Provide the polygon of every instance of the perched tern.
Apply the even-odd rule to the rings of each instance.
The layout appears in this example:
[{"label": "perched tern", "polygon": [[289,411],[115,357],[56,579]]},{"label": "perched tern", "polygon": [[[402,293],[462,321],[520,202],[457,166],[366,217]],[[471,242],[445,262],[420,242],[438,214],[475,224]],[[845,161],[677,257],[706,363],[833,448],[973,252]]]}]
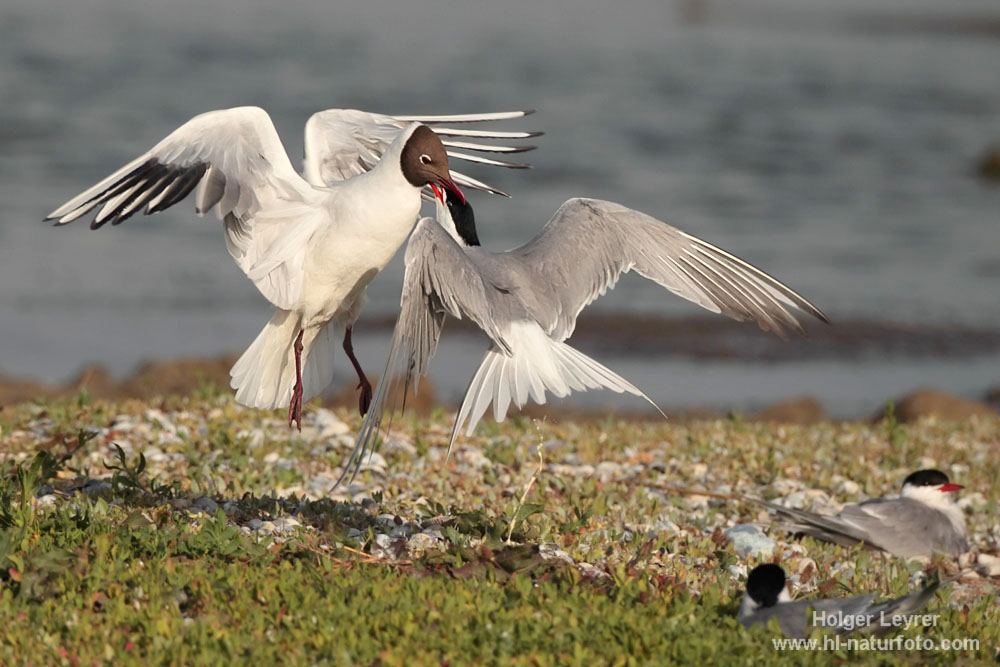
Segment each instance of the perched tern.
[{"label": "perched tern", "polygon": [[573,332],[579,311],[613,287],[620,276],[630,270],[705,308],[738,320],[753,319],[763,329],[784,337],[803,328],[787,307],[795,307],[825,322],[827,318],[820,310],[786,286],[737,257],[647,215],[608,201],[575,198],[565,202],[532,241],[503,253],[491,253],[479,247],[472,207],[458,197],[448,196],[448,208],[439,202],[435,218],[421,218],[407,245],[401,307],[385,371],[351,457],[356,465],[373,445],[382,420],[391,382],[409,383],[425,374],[447,315],[471,318],[492,342],[470,384],[456,418],[450,448],[465,423],[469,435],[492,401],[495,419],[502,422],[512,401],[520,408],[530,399],[545,404],[547,391],[561,397],[575,391],[601,387],[650,399],[630,382],[564,342]]},{"label": "perched tern", "polygon": [[250,407],[273,409],[287,404],[289,424],[300,424],[302,403],[321,392],[332,380],[336,328],[344,328],[343,347],[360,379],[359,411],[367,412],[372,389],[352,350],[352,327],[366,301],[366,287],[404,242],[417,218],[425,185],[436,184],[463,201],[458,184],[503,195],[498,189],[449,169],[449,156],[480,163],[517,168],[528,166],[446,149],[451,148],[508,153],[529,150],[532,146],[495,146],[438,137],[518,139],[540,134],[451,128],[440,125],[518,118],[531,111],[424,117],[394,117],[353,110],[328,110],[313,115],[306,125],[304,178],[293,169],[268,113],[254,106],[202,113],[175,130],[153,148],[49,214],[48,219],[64,225],[99,207],[90,227],[119,224],[137,212],[158,213],[183,199],[198,186],[194,204],[199,215],[213,208],[224,224],[225,243],[234,260],[276,309],[274,316],[230,371],[237,401]]},{"label": "perched tern", "polygon": [[875,603],[873,594],[846,598],[792,600],[785,585],[786,577],[784,570],[776,564],[762,564],[754,568],[749,575],[737,619],[745,627],[766,623],[773,618],[777,618],[783,634],[788,637],[805,638],[817,627],[842,635],[857,630],[879,634],[915,623],[914,614],[925,606],[940,586],[940,582],[933,582],[921,590],[899,598]]},{"label": "perched tern", "polygon": [[899,495],[874,499],[847,505],[836,515],[825,515],[784,507],[774,503],[752,498],[777,514],[781,527],[791,532],[809,535],[820,540],[848,546],[860,543],[905,558],[927,558],[936,553],[952,556],[963,554],[969,549],[963,512],[953,499],[952,492],[962,489],[961,485],[951,483],[946,474],[938,470],[927,469],[916,471],[905,478]]}]

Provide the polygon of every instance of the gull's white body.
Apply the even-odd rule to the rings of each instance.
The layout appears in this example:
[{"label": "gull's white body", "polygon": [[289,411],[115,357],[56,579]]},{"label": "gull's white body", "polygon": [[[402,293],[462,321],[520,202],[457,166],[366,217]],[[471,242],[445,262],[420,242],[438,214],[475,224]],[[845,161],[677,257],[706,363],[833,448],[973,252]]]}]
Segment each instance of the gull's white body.
[{"label": "gull's white body", "polygon": [[[421,203],[421,190],[406,179],[399,164],[403,147],[420,123],[418,118],[384,116],[355,110],[328,110],[312,115],[306,127],[305,178],[294,170],[267,113],[252,106],[203,113],[187,122],[141,156],[47,216],[64,225],[100,206],[91,227],[118,223],[137,212],[154,213],[182,200],[197,184],[196,209],[201,214],[212,208],[224,223],[226,245],[233,259],[277,310],[268,323],[230,371],[238,402],[253,408],[277,408],[288,404],[295,383],[294,340],[302,331],[303,401],[321,392],[332,379],[336,335],[354,323],[366,301],[366,286],[400,247],[415,224]],[[471,122],[521,117],[530,111],[426,118],[428,126],[444,121]],[[497,138],[524,138],[538,134],[433,128],[439,135]],[[445,145],[484,151],[511,152],[531,149],[443,141]],[[454,180],[468,188],[504,193],[455,171]],[[504,167],[527,166],[454,152],[452,157]]]}]

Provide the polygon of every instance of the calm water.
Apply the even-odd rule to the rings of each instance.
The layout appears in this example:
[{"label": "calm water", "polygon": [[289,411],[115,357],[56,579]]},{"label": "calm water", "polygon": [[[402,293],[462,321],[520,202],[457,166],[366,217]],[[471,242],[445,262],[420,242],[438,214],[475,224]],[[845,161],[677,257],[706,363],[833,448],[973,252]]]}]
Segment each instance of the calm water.
[{"label": "calm water", "polygon": [[[188,203],[163,214],[92,233],[83,222],[57,229],[41,222],[43,215],[149,147],[189,117],[210,109],[254,103],[270,111],[295,163],[302,154],[301,129],[309,114],[325,107],[353,107],[390,113],[449,112],[535,107],[539,113],[515,126],[546,131],[529,172],[470,171],[514,193],[514,200],[475,199],[484,246],[502,249],[527,240],[566,197],[581,195],[612,199],[670,221],[761,266],[817,303],[837,321],[862,319],[1000,328],[1000,189],[975,178],[974,163],[1000,135],[1000,35],[924,28],[1000,17],[992,2],[950,2],[946,14],[937,4],[896,0],[880,3],[708,3],[705,23],[688,23],[681,19],[683,3],[637,2],[626,12],[606,2],[512,2],[485,12],[462,9],[460,3],[434,2],[404,10],[387,1],[342,8],[327,2],[236,2],[131,3],[78,0],[69,8],[50,0],[6,0],[0,17],[0,373],[62,380],[90,361],[124,374],[143,358],[205,355],[242,350],[268,318],[268,306],[227,255],[215,218],[198,219]],[[705,364],[664,354],[661,360],[604,357],[665,405],[747,406],[804,391],[821,397],[834,412],[850,413],[923,383],[972,395],[1000,382],[1000,355],[955,359],[888,357],[875,364],[828,358],[819,347],[814,361],[764,364],[743,360]],[[641,312],[670,317],[697,314],[698,309],[634,278],[592,306],[608,312]],[[466,340],[442,348],[435,371],[447,399],[463,389],[481,349]],[[370,287],[370,316],[394,313],[403,272],[398,258]],[[381,366],[387,335],[356,341],[363,360],[373,372]]]}]

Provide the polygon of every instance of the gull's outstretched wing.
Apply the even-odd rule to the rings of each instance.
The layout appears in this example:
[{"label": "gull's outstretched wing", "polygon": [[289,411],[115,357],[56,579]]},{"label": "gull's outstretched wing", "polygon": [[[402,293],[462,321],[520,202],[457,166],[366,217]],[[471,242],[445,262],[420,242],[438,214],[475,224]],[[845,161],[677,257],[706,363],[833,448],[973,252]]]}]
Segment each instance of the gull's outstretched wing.
[{"label": "gull's outstretched wing", "polygon": [[642,213],[611,202],[577,198],[566,201],[532,241],[510,252],[534,267],[559,298],[560,306],[555,335],[566,338],[573,332],[578,314],[587,305],[613,287],[623,273],[632,270],[706,309],[740,320],[753,319],[761,328],[785,338],[791,332],[802,332],[802,327],[787,307],[797,308],[825,322],[827,318],[819,309],[782,283],[744,261],[712,245]]},{"label": "gull's outstretched wing", "polygon": [[[443,123],[475,123],[513,119],[529,115],[533,111],[518,111],[442,116],[392,116],[348,109],[332,109],[314,113],[306,123],[304,171],[305,178],[314,185],[325,185],[352,177],[371,169],[398,134],[412,122],[420,122],[428,126],[440,136],[450,158],[482,164],[508,168],[528,168],[528,164],[493,158],[467,152],[510,154],[533,150],[535,145],[510,145],[510,141],[540,136],[541,132],[497,131],[447,127]],[[504,192],[460,172],[451,170],[453,178],[460,186],[506,196]],[[488,139],[503,140],[504,144],[482,143],[468,139]],[[432,199],[428,191],[425,198]]]},{"label": "gull's outstretched wing", "polygon": [[[280,308],[291,308],[301,292],[301,263],[310,237],[326,219],[317,203],[320,195],[294,171],[268,114],[258,107],[242,107],[200,114],[180,127],[145,153],[49,214],[48,219],[64,225],[100,207],[90,226],[95,229],[109,222],[115,226],[140,211],[147,215],[161,211],[183,200],[197,186],[195,205],[199,214],[213,209],[224,222],[227,248],[237,263],[270,301]],[[269,268],[265,271],[257,270],[262,264]]]}]

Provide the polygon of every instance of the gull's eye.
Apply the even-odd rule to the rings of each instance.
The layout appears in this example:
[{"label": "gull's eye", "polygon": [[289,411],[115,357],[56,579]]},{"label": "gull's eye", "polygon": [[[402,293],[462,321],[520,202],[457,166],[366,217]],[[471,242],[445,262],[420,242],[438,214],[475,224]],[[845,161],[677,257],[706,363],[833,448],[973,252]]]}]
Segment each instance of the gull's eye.
[{"label": "gull's eye", "polygon": [[422,164],[426,165],[429,164],[433,161],[432,160],[430,156],[426,154],[422,154],[419,156],[419,160]]}]

